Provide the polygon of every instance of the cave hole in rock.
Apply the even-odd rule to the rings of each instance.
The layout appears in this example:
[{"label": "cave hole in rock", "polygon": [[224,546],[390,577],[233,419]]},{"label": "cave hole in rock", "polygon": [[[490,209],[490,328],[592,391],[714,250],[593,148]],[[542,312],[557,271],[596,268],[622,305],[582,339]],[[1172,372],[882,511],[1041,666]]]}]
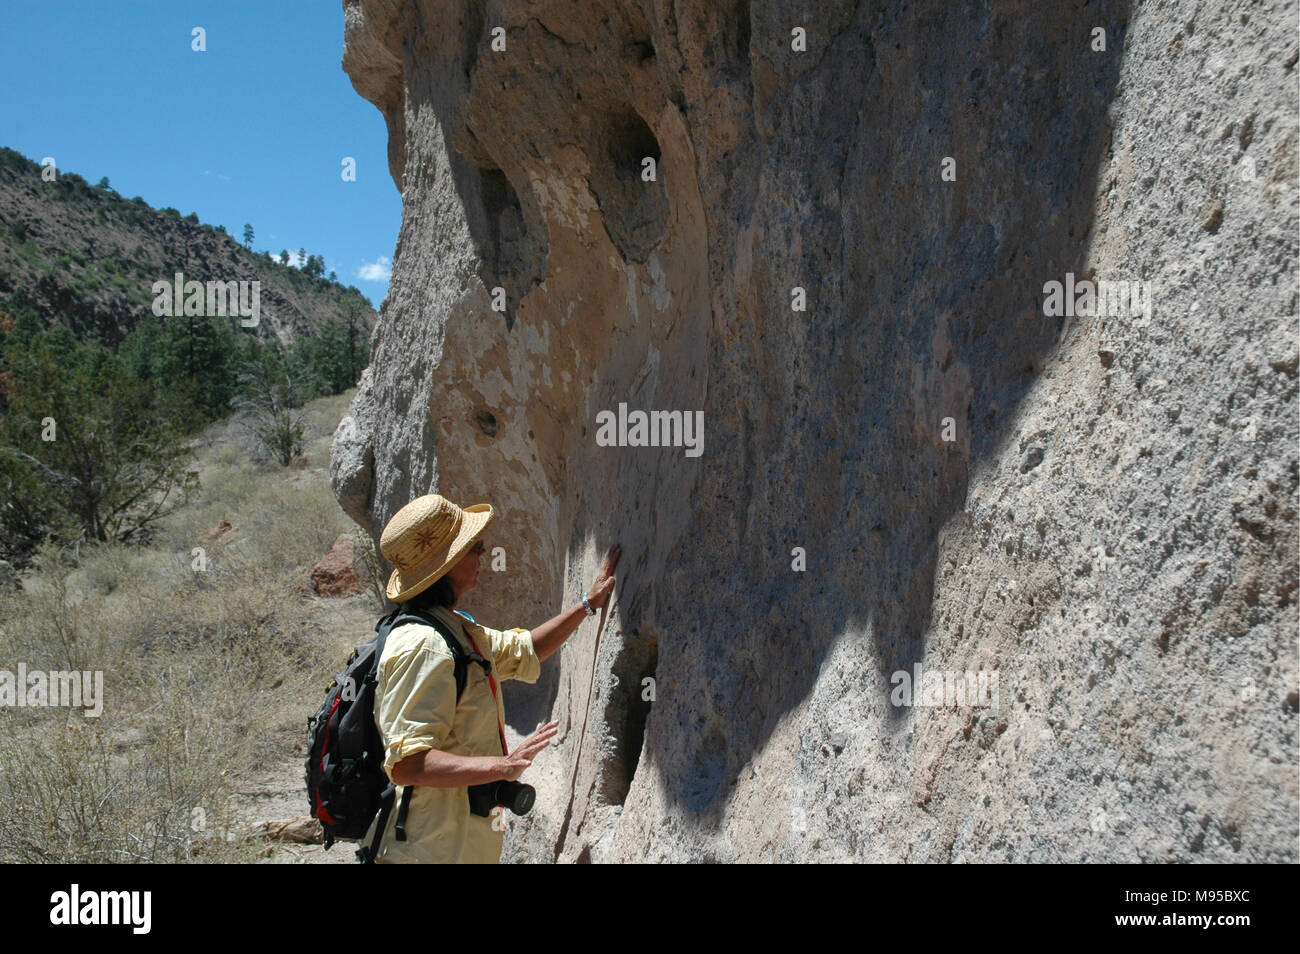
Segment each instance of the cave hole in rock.
[{"label": "cave hole in rock", "polygon": [[471,232],[479,248],[481,262],[478,275],[489,293],[498,286],[505,290],[505,317],[508,330],[512,328],[521,298],[542,281],[546,249],[527,228],[519,196],[504,171],[498,168],[480,168],[478,184],[483,216],[480,221],[471,223]]},{"label": "cave hole in rock", "polygon": [[646,157],[653,157],[657,164],[661,158],[661,150],[657,138],[647,123],[634,110],[626,109],[614,115],[607,128],[609,157],[619,175],[640,181],[643,161]]},{"label": "cave hole in rock", "polygon": [[484,42],[485,12],[481,4],[475,3],[469,3],[466,8],[464,14],[465,19],[464,24],[462,61],[464,78],[468,81],[478,58],[478,54],[480,43]]},{"label": "cave hole in rock", "polygon": [[[663,238],[668,218],[668,202],[663,183],[665,173],[659,141],[650,127],[633,108],[626,106],[607,114],[593,129],[590,185],[602,212],[606,229],[612,241],[627,262],[645,262]],[[653,181],[643,179],[646,158],[654,160],[655,177]]]},{"label": "cave hole in rock", "polygon": [[736,6],[732,22],[733,29],[728,34],[734,38],[733,50],[738,59],[747,63],[749,59],[749,55],[751,35],[750,0],[742,0]]},{"label": "cave hole in rock", "polygon": [[653,703],[653,693],[643,680],[654,678],[658,663],[658,637],[651,625],[643,624],[627,633],[613,664],[614,683],[603,716],[603,736],[614,740],[613,746],[603,754],[597,789],[599,803],[607,805],[623,805],[639,763],[643,745],[647,720]]},{"label": "cave hole in rock", "polygon": [[486,436],[491,437],[495,437],[498,427],[498,421],[495,415],[490,411],[486,409],[480,409],[475,414],[475,420],[479,427]]},{"label": "cave hole in rock", "polygon": [[729,3],[713,3],[710,14],[716,26],[703,48],[703,54],[709,63],[717,70],[719,78],[726,82],[745,81],[750,73],[750,51],[751,33],[750,0],[737,0]]},{"label": "cave hole in rock", "polygon": [[638,63],[645,63],[655,58],[656,52],[653,43],[649,38],[631,41],[627,46],[627,50]]},{"label": "cave hole in rock", "polygon": [[750,0],[741,0],[733,5],[725,16],[726,63],[724,68],[730,75],[743,78],[748,75],[750,68],[750,51],[751,33]]}]

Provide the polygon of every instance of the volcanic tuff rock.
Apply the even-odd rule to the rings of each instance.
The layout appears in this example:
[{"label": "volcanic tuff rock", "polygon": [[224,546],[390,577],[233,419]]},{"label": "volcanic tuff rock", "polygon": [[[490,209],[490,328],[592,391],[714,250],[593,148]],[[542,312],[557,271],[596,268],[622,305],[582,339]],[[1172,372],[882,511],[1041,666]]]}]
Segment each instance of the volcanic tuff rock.
[{"label": "volcanic tuff rock", "polygon": [[[557,0],[504,4],[347,0],[344,68],[388,120],[390,171],[405,199],[394,273],[360,391],[334,442],[334,487],[349,514],[374,534],[407,499],[430,491],[499,508],[487,545],[504,547],[506,572],[484,572],[467,608],[492,626],[534,625],[577,599],[610,542],[625,547],[608,623],[586,622],[534,687],[508,685],[511,727],[524,732],[551,713],[561,721],[559,741],[529,769],[539,806],[507,835],[506,860],[1297,860],[1297,459],[1297,47],[1291,3],[884,0],[868,3]],[[595,415],[623,402],[633,409],[704,411],[705,449],[598,446]],[[996,707],[892,705],[896,672],[996,671]],[[1070,281],[1148,282],[1150,314],[1045,315],[1045,284]],[[806,51],[791,50],[793,28],[806,30]]]}]

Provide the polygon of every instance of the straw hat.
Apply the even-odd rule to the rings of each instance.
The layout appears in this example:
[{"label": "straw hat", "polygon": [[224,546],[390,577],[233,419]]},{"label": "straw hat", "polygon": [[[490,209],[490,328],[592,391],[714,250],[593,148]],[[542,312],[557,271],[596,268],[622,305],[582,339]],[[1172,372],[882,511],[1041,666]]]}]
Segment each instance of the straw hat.
[{"label": "straw hat", "polygon": [[390,520],[382,532],[380,546],[381,553],[395,568],[386,587],[387,597],[395,602],[404,602],[429,587],[454,566],[482,534],[493,516],[493,508],[487,504],[479,504],[463,509],[438,494],[420,497],[401,508]]}]

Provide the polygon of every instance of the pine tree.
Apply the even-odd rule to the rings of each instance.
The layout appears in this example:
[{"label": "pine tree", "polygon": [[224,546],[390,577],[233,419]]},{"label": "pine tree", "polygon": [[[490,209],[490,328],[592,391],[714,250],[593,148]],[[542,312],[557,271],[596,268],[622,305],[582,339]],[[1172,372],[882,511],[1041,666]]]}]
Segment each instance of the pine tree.
[{"label": "pine tree", "polygon": [[0,426],[0,549],[21,555],[47,536],[69,540],[80,534],[98,541],[138,539],[197,485],[197,475],[186,468],[190,455],[183,434],[181,415],[149,385],[134,378],[119,359],[97,346],[82,346],[83,353],[59,358],[40,336],[26,344],[12,343],[5,356],[10,375],[7,412]]},{"label": "pine tree", "polygon": [[159,385],[177,398],[196,407],[210,420],[229,412],[234,391],[229,364],[235,341],[227,318],[215,316],[183,316],[171,318],[158,343],[156,380]]}]

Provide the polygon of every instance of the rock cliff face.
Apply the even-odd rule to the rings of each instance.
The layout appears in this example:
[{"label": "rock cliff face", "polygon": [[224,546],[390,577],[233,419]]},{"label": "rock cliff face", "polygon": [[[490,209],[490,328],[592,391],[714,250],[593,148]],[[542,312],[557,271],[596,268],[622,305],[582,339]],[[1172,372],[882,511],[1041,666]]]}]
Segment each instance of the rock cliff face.
[{"label": "rock cliff face", "polygon": [[[509,830],[504,860],[1297,861],[1297,42],[1289,3],[878,0],[874,2],[346,0],[346,71],[388,120],[390,171],[405,200],[394,273],[359,396],[334,438],[334,484],[343,507],[373,534],[409,498],[429,491],[500,508],[487,545],[504,548],[505,571],[485,572],[467,607],[490,625],[534,625],[578,599],[610,542],[625,547],[608,622],[584,624],[534,686],[507,685],[512,729],[559,718],[560,740],[529,769],[539,806]],[[680,446],[601,446],[600,413],[625,410],[703,412],[703,452]],[[985,679],[978,700],[903,695],[916,673]],[[1107,281],[1098,308],[1082,283]]]}]

